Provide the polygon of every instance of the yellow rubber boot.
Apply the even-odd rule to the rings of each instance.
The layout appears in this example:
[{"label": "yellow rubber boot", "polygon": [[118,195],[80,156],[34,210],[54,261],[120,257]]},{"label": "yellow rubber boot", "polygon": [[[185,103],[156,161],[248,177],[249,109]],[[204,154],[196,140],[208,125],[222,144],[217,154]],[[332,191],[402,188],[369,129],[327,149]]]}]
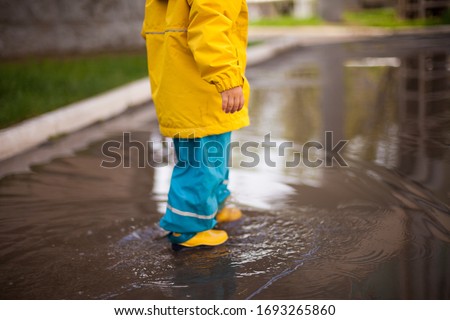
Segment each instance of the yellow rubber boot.
[{"label": "yellow rubber boot", "polygon": [[[186,247],[209,246],[216,246],[222,244],[228,240],[228,234],[222,230],[218,230],[212,229],[201,232],[198,232],[195,236],[184,242],[178,244],[178,245]],[[175,233],[172,235],[175,237],[179,234]]]},{"label": "yellow rubber boot", "polygon": [[220,223],[230,222],[238,220],[242,217],[242,213],[240,209],[233,207],[224,207],[216,216],[216,220],[219,224]]}]

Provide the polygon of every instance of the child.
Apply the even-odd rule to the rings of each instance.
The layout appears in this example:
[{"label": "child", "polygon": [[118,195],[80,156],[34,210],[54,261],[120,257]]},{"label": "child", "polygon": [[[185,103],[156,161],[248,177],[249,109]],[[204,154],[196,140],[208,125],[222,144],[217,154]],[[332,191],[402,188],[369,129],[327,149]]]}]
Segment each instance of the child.
[{"label": "child", "polygon": [[[147,0],[142,35],[146,40],[149,73],[153,98],[161,132],[164,136],[173,137],[175,150],[178,161],[173,171],[166,212],[160,222],[161,227],[170,232],[169,239],[175,246],[193,247],[202,245],[211,246],[220,245],[228,239],[226,231],[213,229],[217,222],[225,222],[239,219],[242,214],[239,209],[223,206],[230,193],[227,187],[230,132],[249,125],[247,104],[250,88],[245,76],[248,17],[247,0]],[[214,161],[210,160],[211,149],[214,153]]]}]

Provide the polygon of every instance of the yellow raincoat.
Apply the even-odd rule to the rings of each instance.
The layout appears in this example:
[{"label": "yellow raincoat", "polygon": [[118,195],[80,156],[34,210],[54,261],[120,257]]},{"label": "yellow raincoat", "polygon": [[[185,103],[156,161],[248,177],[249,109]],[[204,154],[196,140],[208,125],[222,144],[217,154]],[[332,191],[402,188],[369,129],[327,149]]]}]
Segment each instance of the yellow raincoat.
[{"label": "yellow raincoat", "polygon": [[[161,132],[164,136],[184,138],[200,137],[227,132],[249,125],[248,105],[250,87],[245,77],[248,15],[246,0],[146,0],[145,17],[142,29],[142,35],[146,40],[149,72],[153,98],[155,105]],[[220,92],[239,86],[243,86],[245,105],[241,111],[230,114],[223,112]]]}]

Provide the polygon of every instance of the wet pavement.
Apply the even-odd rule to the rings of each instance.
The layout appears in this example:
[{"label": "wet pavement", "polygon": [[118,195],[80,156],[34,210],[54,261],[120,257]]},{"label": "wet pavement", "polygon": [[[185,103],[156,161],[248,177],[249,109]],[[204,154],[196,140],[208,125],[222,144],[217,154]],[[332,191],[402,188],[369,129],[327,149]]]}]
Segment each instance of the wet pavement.
[{"label": "wet pavement", "polygon": [[[276,143],[292,141],[294,146],[282,153],[275,147],[268,153],[262,148],[253,149],[261,160],[258,166],[249,168],[239,166],[256,159],[234,150],[230,187],[234,193],[230,202],[243,208],[245,217],[240,221],[223,225],[231,239],[221,247],[174,252],[156,224],[164,211],[171,169],[161,143],[145,149],[157,165],[139,168],[138,147],[120,149],[121,155],[130,160],[129,168],[100,168],[101,160],[112,160],[101,153],[105,141],[122,141],[124,132],[131,132],[132,141],[161,141],[152,109],[148,106],[136,108],[115,119],[54,140],[21,156],[0,163],[0,299],[352,299],[450,299],[450,163],[449,159],[450,89],[449,55],[450,35],[418,37],[401,37],[338,45],[326,45],[296,49],[248,70],[248,77],[252,85],[251,112],[252,126],[234,133],[233,139],[241,143],[252,141],[261,143],[268,132]],[[333,131],[333,141],[349,140],[342,154],[348,166],[307,166],[304,162],[292,165],[295,153],[311,140],[324,143],[325,131]],[[308,160],[322,160],[323,153],[316,149]]]}]

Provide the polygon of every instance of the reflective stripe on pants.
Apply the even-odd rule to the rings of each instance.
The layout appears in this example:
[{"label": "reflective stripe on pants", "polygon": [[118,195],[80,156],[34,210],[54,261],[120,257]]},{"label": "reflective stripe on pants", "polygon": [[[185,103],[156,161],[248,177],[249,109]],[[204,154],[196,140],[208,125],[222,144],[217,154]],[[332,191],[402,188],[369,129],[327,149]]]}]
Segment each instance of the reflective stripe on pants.
[{"label": "reflective stripe on pants", "polygon": [[228,166],[229,156],[229,148],[231,132],[192,139],[174,139],[174,147],[178,159],[172,174],[166,212],[160,222],[160,226],[166,230],[181,233],[194,233],[211,229],[216,225],[215,216],[222,206],[230,193],[227,186],[229,170]]}]

